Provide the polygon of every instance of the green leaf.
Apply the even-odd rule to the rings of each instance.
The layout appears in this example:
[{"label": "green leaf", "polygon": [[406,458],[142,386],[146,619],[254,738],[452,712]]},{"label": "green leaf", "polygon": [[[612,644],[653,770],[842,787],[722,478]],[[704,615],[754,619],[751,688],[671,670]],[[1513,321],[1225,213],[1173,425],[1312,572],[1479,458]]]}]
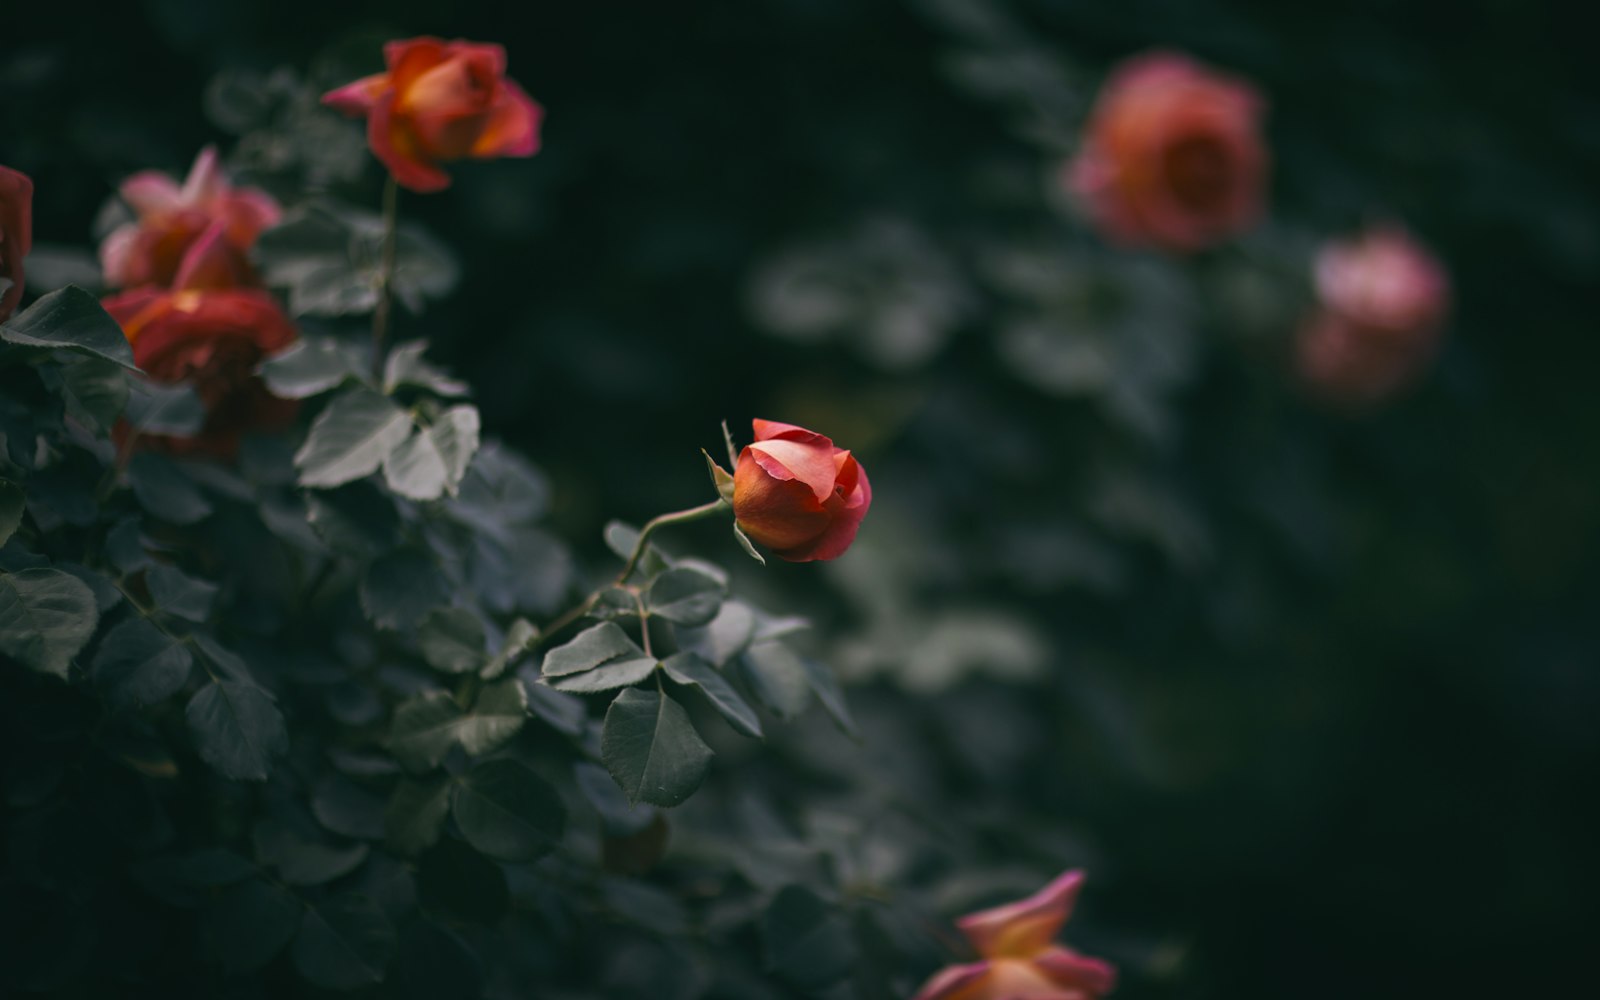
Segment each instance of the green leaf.
[{"label": "green leaf", "polygon": [[859,733],[837,680],[824,665],[811,659],[802,657],[800,662],[810,686],[825,710],[843,732],[854,738],[859,738]]},{"label": "green leaf", "polygon": [[208,618],[218,589],[217,585],[188,575],[171,566],[157,565],[147,571],[145,581],[155,605],[163,611],[194,622],[203,622]]},{"label": "green leaf", "polygon": [[314,533],[330,547],[339,552],[366,558],[382,555],[394,547],[399,538],[399,518],[393,501],[371,483],[355,483],[339,489],[309,494],[307,498],[307,518]]},{"label": "green leaf", "polygon": [[134,455],[127,468],[129,484],[140,504],[147,512],[168,523],[182,525],[193,524],[210,515],[213,507],[190,477],[175,463],[161,455],[145,452]]},{"label": "green leaf", "polygon": [[64,367],[61,372],[63,394],[68,406],[68,412],[91,430],[104,434],[109,432],[121,414],[129,399],[129,378],[125,369],[118,364],[96,358],[85,358]]},{"label": "green leaf", "polygon": [[184,436],[193,436],[201,430],[206,416],[204,406],[191,385],[165,385],[138,378],[129,380],[129,393],[124,415],[131,426],[145,434]]},{"label": "green leaf", "polygon": [[[603,537],[607,547],[620,558],[626,560],[631,554],[640,536],[640,530],[621,521],[614,520],[607,523],[603,531]],[[654,545],[648,544],[631,578],[648,579],[668,569],[671,564]]]},{"label": "green leaf", "polygon": [[92,295],[74,285],[41,296],[31,307],[0,326],[0,340],[21,346],[54,349],[64,349],[114,362],[124,368],[136,370],[130,345],[121,328]]},{"label": "green leaf", "polygon": [[526,695],[517,679],[510,678],[483,687],[471,712],[463,712],[446,692],[429,692],[405,702],[395,712],[388,744],[398,760],[410,771],[419,772],[435,769],[457,742],[468,754],[478,755],[496,749],[510,739],[525,723],[528,711]]},{"label": "green leaf", "polygon": [[480,619],[470,611],[463,608],[439,608],[430,613],[418,629],[418,642],[424,659],[434,668],[447,673],[459,674],[475,670],[483,663],[486,655],[484,627]]},{"label": "green leaf", "polygon": [[791,884],[779,892],[763,917],[761,927],[766,967],[787,981],[808,991],[820,990],[847,976],[855,965],[856,954],[853,936],[845,914],[827,903],[808,888]]},{"label": "green leaf", "polygon": [[686,566],[675,566],[651,581],[644,595],[645,607],[653,614],[680,625],[704,625],[717,616],[717,610],[722,607],[722,598],[728,591],[727,584],[708,574]]},{"label": "green leaf", "polygon": [[748,605],[730,599],[723,603],[715,618],[705,625],[697,628],[680,627],[674,631],[680,649],[692,651],[719,669],[749,646],[755,630],[755,617]]},{"label": "green leaf", "polygon": [[621,627],[611,622],[603,622],[581,632],[570,641],[547,652],[542,665],[542,675],[547,678],[564,676],[592,669],[601,664],[620,657],[637,658],[643,656],[643,652]]},{"label": "green leaf", "polygon": [[454,378],[422,358],[428,345],[426,341],[420,340],[396,346],[386,359],[384,370],[384,391],[392,395],[400,386],[411,386],[426,389],[438,396],[449,397],[463,397],[470,394],[470,387],[464,382]]},{"label": "green leaf", "polygon": [[401,704],[395,711],[388,740],[389,749],[406,769],[415,772],[431,770],[439,765],[455,743],[457,730],[463,714],[451,695],[443,691],[426,692]]},{"label": "green leaf", "polygon": [[304,444],[295,456],[295,465],[301,470],[300,485],[315,487],[339,486],[376,472],[390,452],[400,445],[411,432],[411,417],[387,398],[365,387],[353,387],[337,397],[316,417]]},{"label": "green leaf", "polygon": [[790,719],[799,715],[808,706],[812,685],[802,659],[785,644],[775,641],[753,643],[742,655],[741,660],[752,691],[759,701],[782,719]]},{"label": "green leaf", "polygon": [[215,899],[206,909],[200,925],[211,954],[219,961],[225,973],[232,976],[253,972],[274,958],[289,943],[301,921],[303,905],[293,893],[260,879],[252,879],[229,889]]},{"label": "green leaf", "polygon": [[732,525],[732,532],[742,548],[748,555],[762,565],[766,563],[764,556],[757,550],[752,542],[735,521]]},{"label": "green leaf", "polygon": [[511,527],[531,522],[543,514],[548,505],[550,489],[542,474],[513,451],[495,442],[482,444],[462,479],[459,494],[447,504],[446,511],[450,516],[482,533],[504,541]]},{"label": "green leaf", "polygon": [[357,352],[332,337],[304,337],[260,365],[259,372],[272,394],[284,399],[304,399],[329,391],[349,379],[362,380],[365,368]]},{"label": "green leaf", "polygon": [[111,629],[101,640],[92,668],[93,678],[113,707],[137,707],[160,703],[183,688],[193,668],[193,655],[183,641],[165,633],[144,618],[132,618]]},{"label": "green leaf", "polygon": [[655,808],[646,804],[632,804],[606,770],[588,761],[580,761],[574,764],[573,774],[578,790],[600,816],[604,834],[611,837],[627,837],[638,833],[651,826],[658,814]]},{"label": "green leaf", "polygon": [[20,525],[25,509],[25,494],[19,485],[9,480],[0,478],[0,547],[4,546]]},{"label": "green leaf", "polygon": [[416,856],[436,843],[450,809],[453,780],[443,775],[418,780],[404,779],[397,785],[385,812],[384,822],[388,845],[404,856]]},{"label": "green leaf", "polygon": [[557,731],[574,738],[581,736],[587,724],[587,707],[582,699],[555,690],[544,684],[536,683],[523,688],[528,697],[530,712]]},{"label": "green leaf", "polygon": [[680,651],[663,661],[662,666],[669,678],[679,684],[698,688],[732,727],[743,735],[754,738],[762,738],[762,732],[756,712],[721,674],[707,662],[692,652]]},{"label": "green leaf", "polygon": [[407,548],[388,553],[370,564],[361,581],[358,591],[362,609],[379,628],[395,630],[410,627],[423,620],[431,610],[447,602],[450,594],[448,585],[434,560],[423,551]]},{"label": "green leaf", "polygon": [[366,843],[343,844],[335,846],[294,838],[282,844],[272,863],[284,884],[307,887],[323,885],[349,874],[361,865],[369,855],[370,849]]},{"label": "green leaf", "polygon": [[379,796],[354,783],[335,776],[329,776],[318,783],[311,800],[312,813],[321,825],[332,832],[356,839],[377,840],[385,837],[385,803]]},{"label": "green leaf", "polygon": [[385,456],[382,464],[385,481],[396,493],[414,500],[434,500],[447,493],[454,494],[479,443],[480,419],[477,409],[468,404],[448,409],[426,428],[418,427],[402,442]]},{"label": "green leaf", "polygon": [[225,777],[237,780],[264,781],[271,772],[273,758],[287,751],[289,741],[283,718],[271,695],[263,689],[240,680],[217,681],[201,689],[189,702],[185,713],[188,726],[199,754],[206,763]]},{"label": "green leaf", "polygon": [[551,686],[563,692],[576,693],[591,693],[631,686],[649,677],[659,664],[654,657],[640,657],[611,661],[591,670],[561,677],[551,682]]},{"label": "green leaf", "polygon": [[[323,204],[304,206],[289,213],[282,224],[262,234],[256,249],[267,283],[288,288],[291,311],[297,315],[309,314],[331,316],[372,312],[377,302],[385,223],[377,214]],[[417,227],[401,224],[396,243],[396,264],[392,286],[393,294],[415,312],[424,298],[436,298],[451,291],[459,277],[459,269],[448,249]]]},{"label": "green leaf", "polygon": [[31,568],[15,573],[0,572],[0,652],[13,658],[32,670],[66,679],[71,661],[92,636],[99,618],[93,593],[87,585],[72,575],[49,568]]},{"label": "green leaf", "polygon": [[565,824],[565,807],[557,791],[530,769],[512,760],[500,759],[480,764],[459,781],[454,795],[453,814],[463,836],[474,848],[497,860],[517,862],[530,861],[544,853],[561,837]]},{"label": "green leaf", "polygon": [[525,619],[519,617],[512,622],[501,648],[479,673],[483,679],[493,679],[501,675],[510,664],[536,646],[541,636],[540,630]]},{"label": "green leaf", "polygon": [[379,984],[396,951],[395,931],[383,909],[369,899],[354,895],[341,895],[324,899],[307,906],[291,951],[292,962],[302,975],[315,986],[332,990],[350,990]]},{"label": "green leaf", "polygon": [[654,690],[631,688],[617,696],[605,715],[601,739],[602,761],[631,802],[643,801],[668,808],[684,801],[699,787],[708,771],[713,752],[695,730],[686,712],[671,698]]}]

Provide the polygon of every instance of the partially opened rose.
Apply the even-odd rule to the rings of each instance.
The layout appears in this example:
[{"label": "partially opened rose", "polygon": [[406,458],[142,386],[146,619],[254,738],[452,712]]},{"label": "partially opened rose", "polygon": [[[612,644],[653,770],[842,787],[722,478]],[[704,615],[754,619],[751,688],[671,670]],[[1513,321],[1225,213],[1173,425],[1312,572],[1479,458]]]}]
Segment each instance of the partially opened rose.
[{"label": "partially opened rose", "polygon": [[537,152],[542,109],[515,82],[505,76],[506,56],[501,45],[422,38],[389,42],[383,47],[387,71],[357,81],[323,95],[323,103],[349,115],[367,117],[369,145],[400,185],[416,192],[434,192],[449,186],[450,178],[437,164],[464,158],[528,157]]},{"label": "partially opened rose", "polygon": [[[205,236],[220,233],[230,285],[251,285],[256,280],[247,255],[261,232],[277,223],[282,216],[278,203],[264,191],[251,187],[234,187],[221,168],[216,148],[208,146],[201,151],[182,185],[165,173],[145,170],[126,179],[118,189],[123,200],[134,210],[136,218],[112,231],[101,244],[100,255],[106,283],[113,287],[132,287],[148,284],[172,286]],[[204,251],[216,255],[215,246]]]},{"label": "partially opened rose", "polygon": [[9,317],[21,299],[25,282],[24,259],[31,250],[32,197],[33,185],[29,176],[0,164],[0,276],[10,283],[0,293],[0,322]]},{"label": "partially opened rose", "polygon": [[1351,240],[1330,243],[1316,256],[1314,281],[1320,306],[1300,330],[1296,360],[1302,376],[1319,394],[1344,402],[1373,402],[1395,393],[1418,374],[1434,356],[1450,303],[1449,279],[1439,261],[1407,232],[1396,225],[1383,225]]},{"label": "partially opened rose", "polygon": [[1097,99],[1078,155],[1070,166],[1067,179],[1101,229],[1116,242],[1185,252],[1200,249],[1248,227],[1260,213],[1269,159],[1259,131],[1263,102],[1253,87],[1204,67],[1182,54],[1155,52],[1130,59],[1114,71]]},{"label": "partially opened rose", "polygon": [[961,917],[956,925],[981,957],[977,962],[950,966],[933,975],[915,995],[913,1000],[1097,1000],[1113,990],[1117,972],[1109,963],[1082,955],[1053,941],[1070,915],[1084,879],[1082,870],[1068,871],[1028,899]]},{"label": "partially opened rose", "polygon": [[190,259],[176,290],[146,286],[108,297],[101,304],[121,326],[132,347],[135,363],[159,383],[192,385],[204,405],[207,415],[201,433],[192,439],[163,439],[165,450],[230,458],[237,450],[242,432],[284,426],[293,419],[298,404],[272,396],[254,372],[261,361],[295,341],[297,332],[273,298],[260,289],[217,287],[211,280],[227,268],[227,250],[221,234],[212,234],[202,246],[202,253]]},{"label": "partially opened rose", "polygon": [[731,502],[737,525],[747,536],[787,561],[829,560],[840,556],[852,543],[871,503],[871,490],[867,475],[850,452],[836,447],[828,437],[797,426],[759,419],[753,421],[754,441],[740,452],[731,483]]}]

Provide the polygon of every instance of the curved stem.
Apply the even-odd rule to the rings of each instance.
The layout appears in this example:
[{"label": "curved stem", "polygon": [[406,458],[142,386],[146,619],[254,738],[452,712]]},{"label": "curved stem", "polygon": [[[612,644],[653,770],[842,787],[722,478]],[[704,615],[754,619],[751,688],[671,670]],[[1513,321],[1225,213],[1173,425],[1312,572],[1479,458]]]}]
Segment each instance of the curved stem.
[{"label": "curved stem", "polygon": [[375,376],[381,376],[383,363],[383,351],[388,332],[392,296],[391,289],[396,265],[399,185],[391,173],[387,178],[383,198],[383,220],[384,230],[376,304],[373,316],[373,370]]},{"label": "curved stem", "polygon": [[615,581],[615,585],[620,585],[625,582],[643,556],[650,535],[659,528],[703,519],[732,507],[727,501],[720,498],[709,503],[685,510],[659,515],[647,522],[641,530],[632,552]]}]

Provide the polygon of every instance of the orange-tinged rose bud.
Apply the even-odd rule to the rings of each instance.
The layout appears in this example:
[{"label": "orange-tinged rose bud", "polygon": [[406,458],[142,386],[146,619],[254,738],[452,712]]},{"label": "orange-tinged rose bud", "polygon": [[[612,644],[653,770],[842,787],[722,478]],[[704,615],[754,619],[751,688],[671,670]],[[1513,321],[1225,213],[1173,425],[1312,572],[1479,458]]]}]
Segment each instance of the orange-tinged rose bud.
[{"label": "orange-tinged rose bud", "polygon": [[167,451],[231,457],[237,450],[242,432],[283,426],[293,420],[298,404],[272,396],[254,372],[261,361],[297,340],[297,332],[274,299],[262,289],[218,288],[208,284],[204,277],[223,265],[220,260],[229,252],[215,233],[187,270],[195,283],[172,290],[146,286],[107,297],[101,304],[121,326],[132,347],[135,363],[159,383],[192,385],[207,411],[204,426],[196,438],[160,440]]},{"label": "orange-tinged rose bud", "polygon": [[1319,394],[1334,401],[1357,404],[1378,402],[1400,390],[1425,368],[1435,353],[1450,303],[1449,280],[1441,264],[1402,228],[1384,224],[1352,240],[1330,243],[1317,255],[1314,278],[1320,306],[1300,329],[1296,359],[1302,377]]},{"label": "orange-tinged rose bud", "polygon": [[1246,229],[1259,216],[1269,159],[1259,131],[1263,102],[1254,87],[1207,69],[1184,55],[1155,51],[1129,60],[1116,69],[1098,96],[1079,154],[1069,167],[1067,183],[1081,197],[1100,228],[1116,242],[1185,252],[1199,249]]},{"label": "orange-tinged rose bud", "polygon": [[737,526],[753,540],[773,550],[781,558],[795,562],[838,558],[852,543],[871,502],[871,487],[864,471],[849,451],[837,448],[829,438],[797,426],[758,419],[753,421],[755,441],[741,450],[733,476],[732,504]]},{"label": "orange-tinged rose bud", "polygon": [[0,322],[9,317],[21,299],[25,281],[24,259],[31,250],[32,205],[33,184],[28,176],[11,168],[0,165],[0,277],[9,281],[9,286],[0,291]]},{"label": "orange-tinged rose bud", "polygon": [[367,117],[369,145],[400,185],[416,192],[435,192],[450,185],[450,177],[436,164],[464,158],[528,157],[538,151],[542,108],[505,74],[506,56],[500,45],[422,38],[389,42],[383,49],[387,71],[359,80],[323,95],[322,103],[349,115]]},{"label": "orange-tinged rose bud", "polygon": [[1066,872],[1035,895],[1021,901],[960,917],[956,924],[980,956],[980,961],[950,966],[931,976],[912,1000],[1098,1000],[1114,989],[1117,971],[1110,964],[1051,942],[1069,917],[1084,878],[1082,870]]},{"label": "orange-tinged rose bud", "polygon": [[[121,198],[135,211],[136,219],[113,230],[100,245],[100,257],[106,281],[111,287],[132,287],[149,284],[168,286],[179,284],[181,272],[194,267],[197,254],[212,256],[212,280],[219,288],[252,285],[256,280],[247,255],[261,232],[281,220],[281,208],[269,194],[255,187],[233,187],[221,169],[215,147],[203,148],[182,185],[166,174],[148,170],[131,176],[118,187]],[[219,258],[217,247],[205,245],[210,237],[219,238],[226,253]]]}]

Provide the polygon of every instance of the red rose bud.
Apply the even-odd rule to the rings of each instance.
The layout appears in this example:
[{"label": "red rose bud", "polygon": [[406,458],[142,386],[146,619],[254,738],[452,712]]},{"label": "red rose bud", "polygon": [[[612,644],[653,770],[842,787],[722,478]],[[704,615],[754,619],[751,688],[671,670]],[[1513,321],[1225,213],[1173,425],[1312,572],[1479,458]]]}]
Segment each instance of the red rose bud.
[{"label": "red rose bud", "polygon": [[298,404],[272,396],[254,372],[261,361],[298,339],[295,329],[270,294],[257,289],[219,288],[209,281],[227,268],[228,249],[221,233],[214,233],[187,265],[178,289],[169,290],[148,286],[109,296],[101,304],[121,326],[133,349],[134,362],[157,382],[192,385],[207,411],[201,434],[191,439],[165,439],[162,443],[167,451],[230,457],[236,452],[243,431],[281,427],[293,420]]},{"label": "red rose bud", "polygon": [[796,426],[758,419],[753,421],[755,441],[740,452],[733,477],[732,503],[736,524],[746,535],[788,561],[830,560],[839,556],[850,546],[871,503],[871,488],[866,474],[849,451],[835,447],[830,438]]},{"label": "red rose bud", "polygon": [[542,109],[515,82],[504,76],[506,57],[502,46],[424,37],[387,43],[384,48],[387,71],[354,82],[323,95],[322,103],[349,115],[367,117],[369,145],[402,187],[422,193],[443,190],[451,180],[436,164],[464,158],[528,157],[538,150]]},{"label": "red rose bud", "polygon": [[1155,52],[1130,59],[1115,70],[1097,98],[1079,154],[1068,169],[1067,184],[1084,202],[1093,219],[1107,236],[1120,243],[1186,252],[1202,248],[1247,228],[1259,216],[1269,160],[1259,131],[1263,102],[1253,86],[1211,71],[1179,53]]},{"label": "red rose bud", "polygon": [[956,924],[981,959],[975,962],[946,967],[928,980],[912,1000],[1097,1000],[1113,990],[1117,971],[1107,962],[1082,955],[1053,941],[1068,919],[1085,876],[1081,870],[1067,871],[1035,895],[1020,901],[961,917]]},{"label": "red rose bud", "polygon": [[1301,375],[1316,392],[1332,400],[1351,403],[1372,403],[1392,395],[1414,379],[1434,356],[1450,303],[1449,280],[1441,264],[1403,229],[1392,225],[1377,227],[1353,240],[1330,243],[1317,255],[1314,278],[1320,307],[1301,329],[1297,345],[1297,362]]},{"label": "red rose bud", "polygon": [[166,174],[148,170],[131,176],[118,187],[121,198],[135,211],[136,219],[113,230],[100,245],[100,256],[106,282],[113,287],[132,287],[149,284],[173,286],[198,253],[217,255],[216,247],[203,246],[206,237],[218,233],[226,256],[213,262],[214,278],[229,287],[254,284],[256,279],[247,255],[261,232],[281,220],[280,206],[269,194],[255,187],[234,188],[221,169],[215,147],[203,148],[182,185]]},{"label": "red rose bud", "polygon": [[24,260],[31,248],[33,184],[28,176],[11,168],[0,165],[0,276],[10,283],[0,294],[0,322],[9,317],[21,299],[25,282]]}]

